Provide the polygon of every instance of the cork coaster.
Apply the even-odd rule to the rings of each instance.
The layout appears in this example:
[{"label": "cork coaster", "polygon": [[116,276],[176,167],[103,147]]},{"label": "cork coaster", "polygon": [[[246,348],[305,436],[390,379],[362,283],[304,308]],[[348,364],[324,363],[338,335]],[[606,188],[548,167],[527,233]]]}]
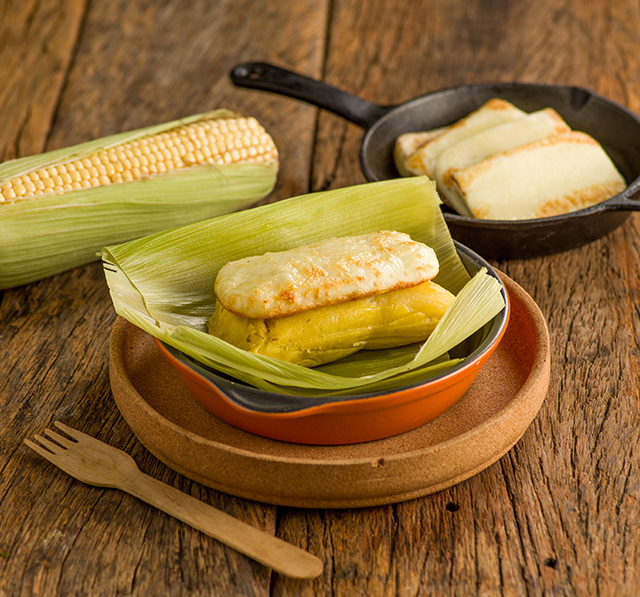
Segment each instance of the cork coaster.
[{"label": "cork coaster", "polygon": [[349,508],[387,504],[415,498],[449,487],[481,471],[502,457],[520,438],[535,417],[548,390],[550,367],[549,335],[544,317],[531,297],[508,277],[501,275],[511,300],[511,317],[503,340],[484,366],[469,390],[454,406],[432,421],[414,430],[383,440],[340,446],[311,446],[275,441],[240,430],[218,419],[203,408],[190,394],[160,352],[151,336],[119,317],[113,326],[110,349],[110,376],[113,395],[120,412],[142,444],[166,465],[189,478],[210,487],[236,496],[278,505],[319,508]]}]

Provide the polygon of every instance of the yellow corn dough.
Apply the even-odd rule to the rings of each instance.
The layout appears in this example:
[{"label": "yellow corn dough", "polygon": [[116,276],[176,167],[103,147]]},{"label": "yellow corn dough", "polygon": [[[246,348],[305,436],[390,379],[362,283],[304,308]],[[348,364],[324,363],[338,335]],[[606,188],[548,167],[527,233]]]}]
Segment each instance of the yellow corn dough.
[{"label": "yellow corn dough", "polygon": [[428,337],[455,297],[450,292],[430,280],[415,286],[309,310],[289,316],[269,319],[252,319],[236,315],[227,310],[219,302],[207,325],[210,333],[241,349],[309,367],[315,366],[345,357],[362,349],[375,349],[390,348],[423,341]]}]

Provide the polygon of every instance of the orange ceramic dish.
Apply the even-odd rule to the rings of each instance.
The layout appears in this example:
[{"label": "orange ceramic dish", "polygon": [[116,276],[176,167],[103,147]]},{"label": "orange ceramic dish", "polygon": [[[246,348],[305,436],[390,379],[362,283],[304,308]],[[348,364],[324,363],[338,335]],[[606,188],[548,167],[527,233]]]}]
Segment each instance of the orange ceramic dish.
[{"label": "orange ceramic dish", "polygon": [[[423,381],[393,390],[352,396],[333,396],[318,398],[284,395],[255,388],[216,373],[162,342],[156,341],[163,355],[174,368],[189,391],[207,410],[220,419],[243,430],[272,439],[303,444],[332,445],[356,443],[387,438],[421,426],[446,411],[465,393],[486,361],[496,349],[505,332],[509,317],[508,297],[504,285],[502,290],[506,306],[495,318],[465,342],[466,347],[472,346],[472,351],[462,362],[443,373],[430,376]],[[484,260],[462,245],[456,244],[459,253],[468,270],[472,275],[482,267],[499,280],[498,275]]]}]

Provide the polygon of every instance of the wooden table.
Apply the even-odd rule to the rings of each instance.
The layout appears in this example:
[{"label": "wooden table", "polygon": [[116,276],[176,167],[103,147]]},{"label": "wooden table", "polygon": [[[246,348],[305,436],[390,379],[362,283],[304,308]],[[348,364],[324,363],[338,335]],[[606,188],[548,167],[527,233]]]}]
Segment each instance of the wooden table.
[{"label": "wooden table", "polygon": [[[270,506],[225,495],[183,478],[150,455],[135,438],[113,402],[108,377],[108,340],[115,317],[100,264],[95,263],[0,295],[0,595],[564,595],[637,595],[640,591],[640,415],[640,219],[635,215],[608,237],[581,248],[553,256],[493,263],[530,292],[547,318],[551,335],[552,377],[546,402],[522,440],[496,464],[461,484],[429,496],[394,505],[350,510],[309,510]],[[447,86],[497,79],[584,85],[640,113],[640,8],[636,0],[542,0],[538,2],[461,0],[300,0],[170,1],[5,0],[0,8],[0,160],[9,159],[219,107],[229,107],[258,117],[273,135],[282,153],[280,181],[270,200],[363,182],[357,156],[363,130],[333,115],[289,99],[233,87],[227,74],[235,64],[248,60],[271,61],[316,77],[382,104],[393,104]],[[147,473],[258,527],[312,551],[324,561],[324,575],[313,581],[293,581],[275,574],[196,531],[118,491],[90,487],[70,478],[31,452],[21,441],[49,426],[59,419],[130,453]]]}]

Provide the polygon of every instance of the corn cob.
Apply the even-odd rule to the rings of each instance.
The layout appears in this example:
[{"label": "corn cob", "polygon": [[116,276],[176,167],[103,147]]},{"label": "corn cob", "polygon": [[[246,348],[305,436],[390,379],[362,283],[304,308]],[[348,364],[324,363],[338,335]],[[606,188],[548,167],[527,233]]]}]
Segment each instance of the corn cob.
[{"label": "corn cob", "polygon": [[16,160],[0,165],[0,289],[31,282],[96,259],[102,247],[214,216],[247,206],[267,195],[274,186],[278,168],[278,154],[273,140],[255,118],[244,118],[223,110],[108,137],[76,146]]}]

